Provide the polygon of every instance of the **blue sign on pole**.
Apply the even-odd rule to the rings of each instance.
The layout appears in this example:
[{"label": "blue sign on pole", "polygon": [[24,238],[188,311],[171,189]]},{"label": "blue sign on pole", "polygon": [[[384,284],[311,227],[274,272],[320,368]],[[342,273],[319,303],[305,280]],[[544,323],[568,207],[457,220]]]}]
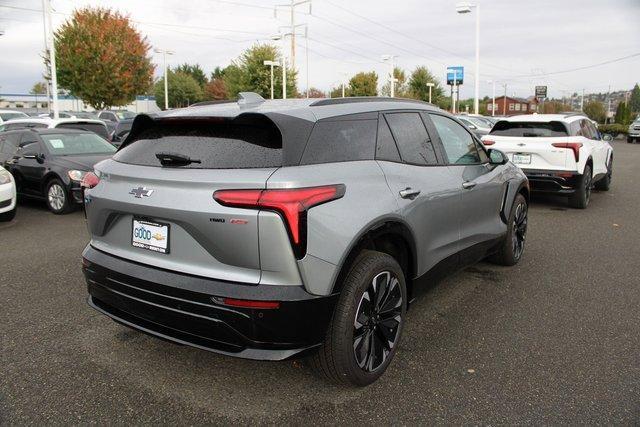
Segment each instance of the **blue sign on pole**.
[{"label": "blue sign on pole", "polygon": [[454,66],[452,67],[447,67],[447,85],[454,85],[454,77],[455,79],[455,85],[462,85],[464,80],[464,66]]}]

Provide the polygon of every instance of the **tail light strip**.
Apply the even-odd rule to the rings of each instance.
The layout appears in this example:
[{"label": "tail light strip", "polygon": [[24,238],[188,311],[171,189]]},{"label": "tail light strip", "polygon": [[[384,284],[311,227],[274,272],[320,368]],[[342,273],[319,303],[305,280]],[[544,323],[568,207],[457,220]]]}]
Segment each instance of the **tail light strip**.
[{"label": "tail light strip", "polygon": [[580,149],[583,145],[582,143],[568,142],[564,142],[560,143],[552,143],[552,146],[559,148],[571,149],[573,151],[576,163],[577,162],[579,162],[579,153]]}]

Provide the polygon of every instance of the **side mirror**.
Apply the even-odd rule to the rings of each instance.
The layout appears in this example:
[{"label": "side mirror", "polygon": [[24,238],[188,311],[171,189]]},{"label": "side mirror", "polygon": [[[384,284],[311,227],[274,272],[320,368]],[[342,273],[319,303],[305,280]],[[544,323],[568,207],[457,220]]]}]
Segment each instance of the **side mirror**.
[{"label": "side mirror", "polygon": [[490,149],[489,148],[488,153],[490,159],[490,163],[496,165],[501,165],[506,164],[509,160],[507,156],[501,151],[496,149]]},{"label": "side mirror", "polygon": [[602,140],[605,141],[609,142],[613,141],[613,136],[610,134],[606,133],[602,135]]}]

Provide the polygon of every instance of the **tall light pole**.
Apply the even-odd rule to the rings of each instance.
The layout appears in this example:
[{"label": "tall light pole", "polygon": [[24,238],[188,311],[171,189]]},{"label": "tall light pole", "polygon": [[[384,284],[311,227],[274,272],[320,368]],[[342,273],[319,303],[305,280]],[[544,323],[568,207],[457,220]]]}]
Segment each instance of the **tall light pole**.
[{"label": "tall light pole", "polygon": [[476,8],[476,26],[475,30],[476,34],[475,47],[475,79],[474,108],[474,113],[479,115],[479,96],[480,74],[479,75],[480,64],[480,3],[461,2],[456,5],[456,11],[461,14],[470,13],[472,8]]},{"label": "tall light pole", "polygon": [[50,0],[43,0],[43,8],[46,19],[45,25],[47,37],[47,44],[49,52],[49,56],[51,72],[52,96],[53,111],[55,120],[59,118],[59,112],[57,82],[56,58],[54,41],[51,14],[51,9]]},{"label": "tall light pole", "polygon": [[274,97],[274,67],[280,66],[280,63],[277,61],[266,60],[262,63],[266,66],[270,66],[270,92],[271,98],[273,101]]},{"label": "tall light pole", "polygon": [[296,8],[299,6],[308,5],[308,14],[311,14],[312,7],[311,4],[312,0],[290,0],[290,4],[282,4],[274,6],[274,18],[277,18],[278,9],[289,9],[290,15],[290,25],[287,25],[290,29],[289,33],[291,46],[290,47],[291,50],[290,65],[294,70],[296,66],[296,45],[295,36],[296,38],[295,28],[300,25],[295,25],[295,20]]},{"label": "tall light pole", "polygon": [[506,116],[507,116],[506,108],[507,102],[507,83],[504,83],[503,85],[504,89],[503,108],[503,115]]},{"label": "tall light pole", "polygon": [[492,116],[495,116],[495,106],[496,108],[495,98],[496,84],[495,80],[488,80],[487,83],[492,84]]},{"label": "tall light pole", "polygon": [[432,88],[434,87],[434,83],[430,82],[426,83],[426,85],[429,89],[429,103],[432,103]]},{"label": "tall light pole", "polygon": [[389,83],[390,87],[390,97],[395,97],[395,83],[397,80],[395,77],[394,69],[395,69],[394,63],[395,55],[382,55],[382,59],[384,62],[388,62],[390,65]]},{"label": "tall light pole", "polygon": [[285,33],[281,33],[271,37],[272,40],[277,41],[282,41],[282,65],[281,63],[282,69],[282,100],[287,98],[286,88],[287,82],[286,84],[286,79],[287,59],[285,53],[284,47],[284,43],[285,37],[289,34]]},{"label": "tall light pole", "polygon": [[172,51],[159,49],[155,49],[153,50],[157,53],[162,53],[163,55],[164,69],[164,88],[165,106],[165,110],[168,110],[169,106],[168,105],[168,77],[167,75],[168,73],[166,57],[168,55],[172,55],[175,53]]}]

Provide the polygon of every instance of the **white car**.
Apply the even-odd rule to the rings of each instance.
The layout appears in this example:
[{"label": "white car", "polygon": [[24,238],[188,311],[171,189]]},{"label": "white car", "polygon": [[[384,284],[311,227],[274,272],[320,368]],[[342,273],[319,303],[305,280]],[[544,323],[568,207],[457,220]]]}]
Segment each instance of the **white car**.
[{"label": "white car", "polygon": [[55,119],[47,117],[29,117],[31,118],[13,119],[0,125],[0,129],[5,131],[29,128],[55,128],[76,129],[89,131],[97,134],[109,142],[110,140],[108,129],[102,120],[94,119],[68,118],[63,118]]},{"label": "white car", "polygon": [[539,192],[554,193],[568,196],[570,206],[577,208],[586,208],[590,199],[592,186],[601,191],[608,191],[611,182],[613,158],[613,149],[609,142],[612,138],[608,135],[602,136],[592,122],[584,114],[573,113],[571,114],[542,114],[522,115],[505,118],[496,123],[489,134],[483,137],[482,141],[485,146],[502,151],[511,161],[522,169],[529,179],[532,191]]},{"label": "white car", "polygon": [[0,124],[9,120],[15,119],[28,118],[30,117],[25,113],[20,111],[12,110],[0,109]]},{"label": "white car", "polygon": [[16,211],[16,203],[17,197],[15,181],[12,175],[1,166],[0,167],[0,222],[10,221],[14,218]]}]

